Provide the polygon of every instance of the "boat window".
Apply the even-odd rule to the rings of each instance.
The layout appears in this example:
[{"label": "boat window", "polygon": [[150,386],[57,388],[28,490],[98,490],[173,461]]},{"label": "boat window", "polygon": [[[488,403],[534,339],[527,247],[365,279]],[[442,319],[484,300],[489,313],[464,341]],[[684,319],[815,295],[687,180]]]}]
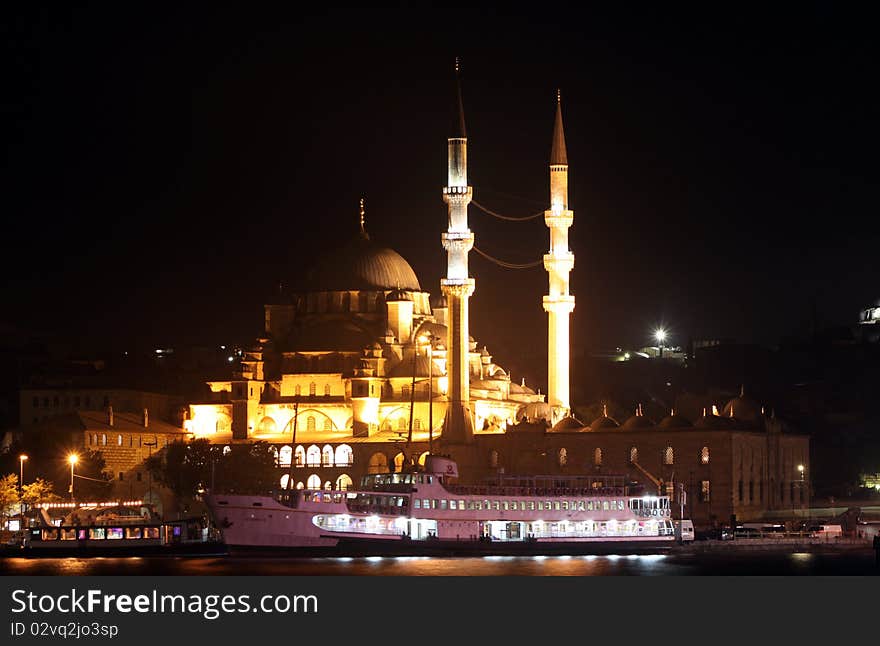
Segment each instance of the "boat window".
[{"label": "boat window", "polygon": [[585,502],[584,500],[580,500],[578,503],[578,510],[580,511],[584,511],[585,509]]},{"label": "boat window", "polygon": [[498,500],[494,500],[496,501],[493,501],[493,509],[495,510],[499,510],[500,508],[500,503]]},{"label": "boat window", "polygon": [[605,512],[606,511],[609,509],[609,505],[608,501],[602,501],[602,508]]},{"label": "boat window", "polygon": [[554,504],[554,510],[560,510],[560,503],[559,501],[555,501]]},{"label": "boat window", "polygon": [[543,501],[538,501],[537,503],[537,507],[538,511],[543,511],[544,507]]},{"label": "boat window", "polygon": [[415,500],[414,498],[414,503],[413,507],[416,509],[420,509],[421,507],[421,500],[416,498]]},{"label": "boat window", "polygon": [[440,500],[440,508],[441,510],[445,510],[447,507],[447,500],[443,499],[444,500]]},{"label": "boat window", "polygon": [[535,509],[535,502],[533,501],[529,501],[529,509],[530,511],[534,511]]},{"label": "boat window", "polygon": [[508,510],[509,507],[508,502],[509,501],[504,501],[503,504],[502,509],[504,510]]},{"label": "boat window", "polygon": [[562,504],[562,509],[564,510],[568,510],[569,508],[569,502],[567,501],[563,501]]}]

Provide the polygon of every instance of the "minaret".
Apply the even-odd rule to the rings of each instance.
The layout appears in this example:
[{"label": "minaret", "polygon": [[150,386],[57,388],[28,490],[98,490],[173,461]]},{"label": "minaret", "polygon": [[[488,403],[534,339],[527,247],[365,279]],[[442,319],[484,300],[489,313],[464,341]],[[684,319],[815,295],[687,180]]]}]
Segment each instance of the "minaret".
[{"label": "minaret", "polygon": [[550,250],[544,257],[544,265],[549,277],[549,292],[543,299],[543,306],[548,315],[548,387],[547,400],[551,407],[553,424],[570,414],[569,373],[570,343],[569,334],[569,318],[575,304],[574,296],[569,294],[569,274],[574,264],[574,256],[568,248],[568,230],[573,222],[573,211],[568,209],[568,165],[562,118],[560,93],[557,89],[557,105],[550,160],[550,210],[545,211],[545,222],[550,230]]},{"label": "minaret", "polygon": [[474,293],[475,280],[469,277],[468,254],[474,243],[474,234],[468,229],[467,207],[472,199],[472,190],[467,181],[467,140],[461,95],[458,58],[456,60],[456,101],[451,131],[448,140],[448,175],[447,186],[443,188],[443,198],[448,208],[448,230],[442,234],[442,243],[448,257],[447,276],[441,280],[441,289],[447,300],[448,308],[447,329],[447,352],[448,404],[441,438],[446,443],[470,443],[473,439],[474,423],[469,407],[469,297]]}]

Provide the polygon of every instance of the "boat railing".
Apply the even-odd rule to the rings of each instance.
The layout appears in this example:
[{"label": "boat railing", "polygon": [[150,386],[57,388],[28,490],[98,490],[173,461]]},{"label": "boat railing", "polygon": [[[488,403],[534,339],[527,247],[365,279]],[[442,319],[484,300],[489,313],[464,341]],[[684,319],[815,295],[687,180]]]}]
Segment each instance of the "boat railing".
[{"label": "boat railing", "polygon": [[530,497],[621,497],[626,495],[624,487],[564,487],[560,488],[483,485],[444,485],[445,489],[455,495],[484,495]]}]

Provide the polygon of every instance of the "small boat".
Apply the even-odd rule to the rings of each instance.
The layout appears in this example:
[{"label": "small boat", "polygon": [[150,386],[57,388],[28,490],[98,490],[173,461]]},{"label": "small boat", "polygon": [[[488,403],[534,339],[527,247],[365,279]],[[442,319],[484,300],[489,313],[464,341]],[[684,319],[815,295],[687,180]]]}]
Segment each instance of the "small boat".
[{"label": "small boat", "polygon": [[365,475],[358,490],[287,490],[264,496],[213,494],[204,498],[230,552],[290,550],[299,554],[371,555],[504,554],[555,554],[644,553],[674,546],[676,539],[668,496],[631,493],[623,476],[510,476],[482,485],[461,485],[450,482],[458,477],[457,463],[443,456],[427,456],[424,469],[409,473],[401,472]]},{"label": "small boat", "polygon": [[226,554],[227,550],[218,531],[203,517],[184,518],[175,520],[162,520],[146,509],[142,516],[137,510],[120,505],[115,507],[95,508],[77,508],[56,523],[41,509],[29,526],[16,531],[0,552],[3,557],[66,557],[186,555],[201,556]]}]

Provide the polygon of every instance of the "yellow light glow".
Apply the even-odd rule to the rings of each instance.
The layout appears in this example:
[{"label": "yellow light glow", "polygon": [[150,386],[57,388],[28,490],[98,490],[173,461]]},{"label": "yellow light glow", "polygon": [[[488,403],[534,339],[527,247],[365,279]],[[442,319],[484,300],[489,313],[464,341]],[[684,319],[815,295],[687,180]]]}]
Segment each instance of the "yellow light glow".
[{"label": "yellow light glow", "polygon": [[655,339],[660,343],[664,342],[667,336],[667,332],[662,328],[658,328],[654,334]]},{"label": "yellow light glow", "polygon": [[23,462],[29,459],[27,455],[22,454],[19,457],[20,462]]},{"label": "yellow light glow", "polygon": [[68,462],[72,465],[74,465],[78,463],[78,459],[79,459],[77,454],[70,454],[68,457]]}]

